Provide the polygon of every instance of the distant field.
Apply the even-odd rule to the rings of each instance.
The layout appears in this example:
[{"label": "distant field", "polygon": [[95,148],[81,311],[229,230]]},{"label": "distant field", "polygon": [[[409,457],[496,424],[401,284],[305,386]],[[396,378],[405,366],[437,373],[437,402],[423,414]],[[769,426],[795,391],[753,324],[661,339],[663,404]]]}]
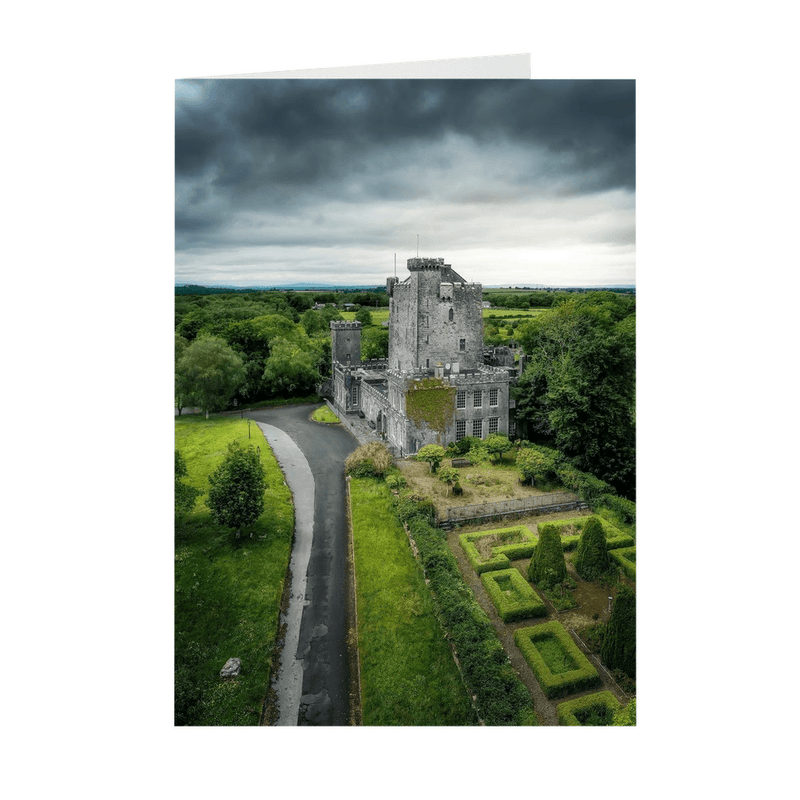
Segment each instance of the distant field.
[{"label": "distant field", "polygon": [[[490,319],[494,317],[502,317],[511,319],[536,316],[550,310],[548,309],[512,309],[495,308],[491,309],[483,309],[483,315],[484,319]],[[380,325],[389,318],[389,309],[382,308],[377,310],[369,310],[372,316],[373,324]],[[345,311],[347,312],[340,312],[344,319],[350,321],[354,320],[356,312]]]}]

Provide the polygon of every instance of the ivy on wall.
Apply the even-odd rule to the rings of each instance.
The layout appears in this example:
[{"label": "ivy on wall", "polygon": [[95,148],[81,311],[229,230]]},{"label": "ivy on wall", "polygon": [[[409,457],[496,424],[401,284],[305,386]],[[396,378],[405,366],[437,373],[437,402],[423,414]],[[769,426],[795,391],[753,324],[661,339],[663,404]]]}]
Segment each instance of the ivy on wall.
[{"label": "ivy on wall", "polygon": [[454,416],[456,388],[446,384],[439,378],[426,378],[413,384],[406,394],[406,413],[419,430],[424,424],[430,429],[437,433],[437,439],[441,438]]}]

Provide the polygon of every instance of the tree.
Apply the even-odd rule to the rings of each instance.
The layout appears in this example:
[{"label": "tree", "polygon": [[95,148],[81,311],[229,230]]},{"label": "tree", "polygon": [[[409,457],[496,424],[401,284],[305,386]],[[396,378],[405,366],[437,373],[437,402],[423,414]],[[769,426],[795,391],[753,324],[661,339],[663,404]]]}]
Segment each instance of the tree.
[{"label": "tree", "polygon": [[355,320],[359,322],[364,326],[372,326],[372,316],[370,312],[367,308],[360,308],[355,314]]},{"label": "tree", "polygon": [[559,530],[555,525],[542,523],[539,527],[539,538],[528,568],[528,579],[533,583],[542,588],[549,589],[567,579],[567,572]]},{"label": "tree", "polygon": [[424,461],[429,463],[431,472],[437,472],[440,465],[446,454],[445,449],[438,445],[430,444],[422,447],[414,458],[419,461]]},{"label": "tree", "polygon": [[176,368],[176,376],[182,392],[199,405],[208,419],[209,412],[224,409],[235,392],[244,381],[245,373],[242,360],[222,339],[215,337],[204,337],[194,341],[186,350]]},{"label": "tree", "polygon": [[200,490],[180,480],[188,475],[188,470],[185,461],[179,451],[175,449],[175,484],[174,493],[175,515],[177,517],[185,513],[189,513],[192,509],[196,501],[197,496],[201,494]]},{"label": "tree", "polygon": [[633,298],[608,292],[592,292],[559,303],[553,310],[519,326],[515,335],[529,356],[529,363],[513,392],[517,405],[517,415],[535,440],[555,447],[576,460],[579,468],[613,484],[620,493],[633,498],[635,490],[635,307]]},{"label": "tree", "polygon": [[617,726],[636,726],[636,699],[634,696],[627,705],[615,711],[613,719],[612,725]]},{"label": "tree", "polygon": [[251,444],[244,448],[237,440],[228,444],[228,451],[222,462],[209,477],[210,488],[207,503],[213,519],[216,524],[235,529],[238,539],[242,528],[255,522],[264,510],[264,492],[266,488],[265,470],[261,463],[259,450]]},{"label": "tree", "polygon": [[362,360],[367,360],[384,358],[388,358],[389,333],[388,328],[377,326],[372,326],[365,329],[362,334],[361,343],[361,354]]},{"label": "tree", "polygon": [[460,476],[458,470],[452,467],[444,467],[439,470],[439,480],[448,484],[448,486],[452,487],[454,494],[460,494],[462,490],[460,484]]},{"label": "tree", "polygon": [[262,380],[269,389],[271,394],[284,396],[303,395],[313,392],[320,379],[320,352],[306,336],[302,344],[278,338],[271,342],[271,353],[265,364]]},{"label": "tree", "polygon": [[522,447],[518,452],[516,458],[516,464],[524,481],[529,479],[532,484],[555,480],[559,457],[558,452],[551,449],[539,446]]},{"label": "tree", "polygon": [[609,559],[605,534],[598,517],[591,516],[586,522],[581,533],[574,564],[577,572],[585,580],[593,581],[609,569]]},{"label": "tree", "polygon": [[485,445],[486,449],[489,454],[492,461],[496,460],[499,456],[501,459],[503,455],[511,449],[513,445],[506,435],[494,433],[489,435],[485,441]]},{"label": "tree", "polygon": [[632,678],[636,678],[636,610],[635,595],[631,589],[622,585],[616,597],[601,648],[601,659],[609,669],[620,669]]},{"label": "tree", "polygon": [[175,381],[175,403],[179,417],[189,398],[186,390],[178,371],[177,366],[189,346],[188,340],[176,333],[175,336],[175,359],[174,363],[175,367],[174,377]]}]

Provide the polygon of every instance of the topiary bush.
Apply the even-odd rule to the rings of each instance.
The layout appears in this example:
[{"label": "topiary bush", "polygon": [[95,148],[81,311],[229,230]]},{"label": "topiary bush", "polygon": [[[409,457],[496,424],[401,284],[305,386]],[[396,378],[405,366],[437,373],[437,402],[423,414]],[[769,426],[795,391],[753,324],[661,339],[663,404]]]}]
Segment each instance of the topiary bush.
[{"label": "topiary bush", "polygon": [[528,569],[528,579],[538,586],[548,589],[563,582],[567,576],[567,571],[559,531],[557,527],[548,524],[538,525],[539,535],[538,543],[533,553]]},{"label": "topiary bush", "polygon": [[636,580],[636,547],[634,546],[609,551],[609,556],[620,568],[627,577],[634,581]]},{"label": "topiary bush", "polygon": [[619,590],[614,603],[601,650],[601,659],[609,669],[620,669],[630,677],[636,679],[636,608],[635,595],[629,587],[623,586]]},{"label": "topiary bush", "polygon": [[389,450],[382,444],[378,442],[371,442],[361,446],[348,456],[345,462],[346,472],[355,477],[384,477],[392,467],[393,459]]},{"label": "topiary bush", "polygon": [[610,564],[608,554],[605,534],[600,520],[593,516],[587,520],[581,533],[574,565],[579,575],[585,580],[591,581],[596,579],[608,571]]},{"label": "topiary bush", "polygon": [[481,580],[488,595],[497,610],[499,616],[506,623],[528,618],[546,616],[547,612],[546,605],[516,568],[489,572],[481,575]]}]

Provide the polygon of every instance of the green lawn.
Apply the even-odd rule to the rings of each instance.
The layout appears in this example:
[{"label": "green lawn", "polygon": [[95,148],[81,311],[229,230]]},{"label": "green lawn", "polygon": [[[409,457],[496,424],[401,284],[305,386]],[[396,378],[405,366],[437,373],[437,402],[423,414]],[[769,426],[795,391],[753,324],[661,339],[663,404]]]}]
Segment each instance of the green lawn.
[{"label": "green lawn", "polygon": [[339,423],[340,421],[337,415],[333,413],[327,405],[323,405],[318,408],[312,413],[311,418],[313,420],[320,423],[333,424]]},{"label": "green lawn", "polygon": [[434,614],[431,597],[404,531],[391,510],[391,495],[384,481],[353,478],[350,484],[357,591],[358,638],[361,667],[363,725],[472,725],[476,719],[449,646]]},{"label": "green lawn", "polygon": [[[277,630],[280,602],[290,551],[294,519],[291,496],[275,459],[257,424],[247,420],[217,416],[206,419],[201,415],[175,418],[176,446],[188,465],[187,481],[203,492],[190,515],[175,524],[175,711],[176,725],[257,725],[271,672],[270,656]],[[225,455],[228,443],[233,440],[258,446],[267,476],[264,515],[237,540],[233,532],[212,524],[206,503],[208,477]],[[242,664],[241,676],[236,682],[222,682],[218,674],[228,657],[240,657]]]}]

